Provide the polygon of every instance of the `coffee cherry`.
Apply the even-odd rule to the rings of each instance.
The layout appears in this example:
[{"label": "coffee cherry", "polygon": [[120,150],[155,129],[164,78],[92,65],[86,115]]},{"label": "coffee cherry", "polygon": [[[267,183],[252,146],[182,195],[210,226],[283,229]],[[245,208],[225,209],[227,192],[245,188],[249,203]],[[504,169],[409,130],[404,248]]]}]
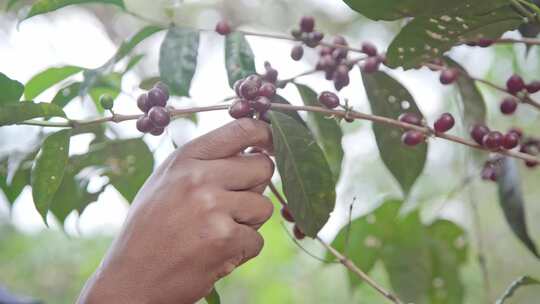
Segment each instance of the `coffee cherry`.
[{"label": "coffee cherry", "polygon": [[335,45],[344,46],[348,46],[348,44],[346,40],[343,36],[336,36],[333,40],[333,44]]},{"label": "coffee cherry", "polygon": [[484,125],[480,124],[475,124],[471,129],[470,134],[471,136],[478,144],[483,145],[483,139],[490,131],[488,127]]},{"label": "coffee cherry", "polygon": [[401,114],[398,119],[399,121],[419,126],[422,126],[422,118],[418,115],[415,113],[406,112],[406,113]]},{"label": "coffee cherry", "polygon": [[519,135],[513,132],[510,132],[503,136],[502,145],[505,149],[509,150],[513,149],[519,145],[520,138]]},{"label": "coffee cherry", "polygon": [[240,97],[242,97],[248,100],[252,100],[256,98],[258,95],[259,89],[259,85],[258,87],[257,82],[252,81],[248,81],[247,78],[240,86]]},{"label": "coffee cherry", "polygon": [[269,112],[271,111],[268,111],[260,113],[260,115],[259,119],[269,124],[271,124],[271,118]]},{"label": "coffee cherry", "polygon": [[162,135],[164,132],[164,128],[156,127],[154,127],[150,132],[151,135],[158,136]]},{"label": "coffee cherry", "polygon": [[484,167],[481,174],[483,180],[488,180],[496,182],[498,178],[496,169],[493,165],[488,163]]},{"label": "coffee cherry", "polygon": [[149,103],[148,99],[148,95],[146,93],[141,95],[140,95],[137,100],[137,105],[140,110],[146,113],[150,110],[151,106]]},{"label": "coffee cherry", "polygon": [[349,74],[345,74],[344,78],[339,79],[335,77],[335,72],[334,74],[334,86],[337,91],[341,91],[342,89],[350,84],[350,79],[348,75]]},{"label": "coffee cherry", "polygon": [[425,137],[424,133],[415,130],[411,130],[409,131],[408,131],[403,134],[401,139],[404,144],[408,146],[415,146],[425,141]]},{"label": "coffee cherry", "polygon": [[113,108],[114,104],[114,100],[111,95],[106,94],[104,94],[100,96],[99,101],[102,108],[106,110],[110,110]]},{"label": "coffee cherry", "polygon": [[319,66],[321,70],[326,70],[324,71],[336,69],[335,68],[336,64],[336,62],[332,56],[330,55],[325,55],[320,58],[318,65]]},{"label": "coffee cherry", "polygon": [[154,88],[160,89],[166,97],[166,101],[167,100],[170,98],[170,94],[169,87],[164,83],[160,81],[154,85]]},{"label": "coffee cherry", "polygon": [[259,96],[264,96],[270,98],[274,97],[276,93],[276,87],[274,84],[270,83],[264,83],[260,88],[258,92]]},{"label": "coffee cherry", "polygon": [[284,219],[289,222],[294,223],[295,221],[295,220],[290,210],[287,206],[283,206],[281,210],[281,214]]},{"label": "coffee cherry", "polygon": [[513,98],[505,98],[500,105],[500,110],[503,114],[508,115],[509,115],[513,114],[516,110],[518,106],[518,105],[517,101]]},{"label": "coffee cherry", "polygon": [[319,50],[319,55],[322,57],[326,55],[331,55],[334,50],[334,48],[327,46],[322,46]]},{"label": "coffee cherry", "polygon": [[215,30],[218,34],[223,35],[227,35],[231,33],[231,27],[229,23],[227,21],[223,20],[216,24]]},{"label": "coffee cherry", "polygon": [[366,59],[365,58],[363,65],[361,66],[361,70],[366,73],[370,74],[378,71],[380,66],[380,62],[378,58],[376,57],[370,57]]},{"label": "coffee cherry", "polygon": [[526,161],[525,163],[528,168],[534,168],[538,166],[539,164],[538,162],[534,161]]},{"label": "coffee cherry", "polygon": [[170,122],[170,116],[169,112],[166,108],[157,106],[155,107],[154,107],[149,111],[148,115],[153,124],[157,127],[162,128],[166,127]]},{"label": "coffee cherry", "polygon": [[321,93],[318,99],[321,104],[330,109],[333,109],[339,106],[340,102],[339,97],[334,93],[327,91]]},{"label": "coffee cherry", "polygon": [[229,111],[230,116],[236,119],[247,117],[251,117],[253,115],[253,111],[251,107],[247,101],[242,99],[238,99],[230,106]]},{"label": "coffee cherry", "polygon": [[298,61],[302,59],[304,52],[303,47],[300,45],[294,46],[291,52],[291,58],[296,61]]},{"label": "coffee cherry", "polygon": [[278,71],[271,66],[269,62],[265,62],[264,66],[266,71],[264,75],[263,74],[263,79],[268,82],[272,83],[276,83],[276,82],[278,78]]},{"label": "coffee cherry", "polygon": [[511,128],[508,132],[508,133],[512,133],[516,134],[519,138],[520,140],[523,136],[523,131],[521,129],[517,128]]},{"label": "coffee cherry", "polygon": [[336,69],[334,73],[334,81],[339,82],[346,83],[349,78],[349,70],[348,66],[344,65],[339,65]]},{"label": "coffee cherry", "polygon": [[312,33],[315,27],[315,21],[314,17],[310,16],[304,16],[303,18],[302,16],[300,23],[300,27],[301,31],[305,33]]},{"label": "coffee cherry", "polygon": [[445,113],[441,115],[441,116],[434,124],[434,128],[437,133],[444,133],[448,131],[454,127],[455,123],[455,121],[453,117],[450,113]]},{"label": "coffee cherry", "polygon": [[479,38],[477,45],[484,48],[488,47],[494,44],[494,40],[486,38],[481,38],[480,40]]},{"label": "coffee cherry", "polygon": [[157,88],[152,88],[148,93],[148,99],[149,103],[153,106],[165,107],[168,99],[166,95],[161,89]]},{"label": "coffee cherry", "polygon": [[378,51],[375,45],[370,42],[363,42],[361,48],[362,52],[367,55],[371,57],[377,56],[378,55]]},{"label": "coffee cherry", "polygon": [[324,34],[321,32],[312,32],[310,36],[310,40],[317,44],[321,42],[324,38]]},{"label": "coffee cherry", "polygon": [[143,133],[147,133],[151,131],[154,127],[153,123],[147,115],[144,115],[137,119],[136,123],[136,127],[139,131]]},{"label": "coffee cherry", "polygon": [[306,236],[297,225],[294,225],[293,231],[294,235],[297,240],[303,240]]},{"label": "coffee cherry", "polygon": [[234,84],[233,87],[235,92],[238,97],[242,96],[241,95],[241,93],[240,88],[243,83],[243,79],[239,79],[241,80],[237,80]]},{"label": "coffee cherry", "polygon": [[532,82],[526,86],[528,93],[533,94],[534,94],[540,91],[540,81],[534,81]]},{"label": "coffee cherry", "polygon": [[258,96],[251,104],[251,105],[257,112],[262,113],[263,113],[269,110],[271,106],[271,102],[269,98],[264,96]]},{"label": "coffee cherry", "polygon": [[454,83],[457,79],[459,75],[459,70],[453,68],[449,68],[442,71],[440,77],[440,82],[444,85],[446,85]]},{"label": "coffee cherry", "polygon": [[296,39],[300,40],[302,35],[302,31],[298,29],[294,29],[291,31],[291,35]]},{"label": "coffee cherry", "polygon": [[525,85],[524,81],[521,76],[514,74],[508,79],[506,84],[508,92],[512,94],[517,94],[517,93],[522,91],[525,87]]},{"label": "coffee cherry", "polygon": [[346,58],[348,54],[348,50],[343,48],[336,48],[332,53],[332,57],[338,62]]},{"label": "coffee cherry", "polygon": [[500,148],[502,144],[503,136],[500,132],[496,131],[492,131],[483,137],[483,138],[482,142],[483,146],[490,150],[494,151],[499,149]]},{"label": "coffee cherry", "polygon": [[255,83],[254,84],[258,87],[256,88],[260,88],[263,82],[263,81],[262,77],[256,74],[255,74],[248,76],[245,80],[249,82]]}]

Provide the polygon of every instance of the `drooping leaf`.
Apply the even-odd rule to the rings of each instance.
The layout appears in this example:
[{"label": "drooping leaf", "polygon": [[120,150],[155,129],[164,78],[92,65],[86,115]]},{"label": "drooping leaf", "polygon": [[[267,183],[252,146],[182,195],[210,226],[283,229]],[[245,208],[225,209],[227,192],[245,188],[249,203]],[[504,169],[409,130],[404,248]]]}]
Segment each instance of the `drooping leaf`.
[{"label": "drooping leaf", "polygon": [[64,88],[60,89],[54,97],[51,103],[56,105],[61,108],[65,107],[68,103],[77,97],[78,97],[81,85],[81,82],[76,82],[70,84]]},{"label": "drooping leaf", "polygon": [[207,303],[208,304],[220,304],[221,302],[219,293],[217,292],[215,288],[211,290],[211,293],[205,299]]},{"label": "drooping leaf", "polygon": [[119,49],[113,58],[114,62],[118,62],[131,52],[131,51],[143,41],[158,32],[162,31],[163,27],[158,26],[154,25],[150,25],[143,28],[136,33],[128,40],[122,43]]},{"label": "drooping leaf", "polygon": [[[415,147],[407,147],[400,142],[403,131],[398,129],[381,124],[373,123],[373,129],[381,157],[386,166],[399,183],[404,194],[408,195],[415,182],[422,172],[426,163],[428,146],[426,142]],[[390,118],[397,119],[402,113],[406,112],[415,113],[421,117],[423,117],[412,96],[405,87],[384,72],[378,72],[370,74],[363,74],[363,79],[367,94],[372,110],[373,114]]]},{"label": "drooping leaf", "polygon": [[62,182],[69,154],[69,146],[71,130],[61,130],[51,135],[46,138],[32,168],[31,177],[32,192],[33,198],[36,208],[45,222],[51,201],[56,193]]},{"label": "drooping leaf", "polygon": [[26,169],[17,170],[12,179],[11,182],[8,180],[9,176],[8,175],[7,160],[0,162],[0,188],[6,197],[11,207],[21,193],[25,186],[29,184],[30,180],[30,170]]},{"label": "drooping leaf", "polygon": [[528,276],[523,276],[512,282],[512,283],[505,292],[496,302],[496,304],[504,304],[508,299],[512,297],[515,292],[522,287],[528,286],[531,285],[540,285],[540,281],[535,279]]},{"label": "drooping leaf", "polygon": [[254,59],[254,55],[248,42],[243,34],[239,33],[231,33],[225,37],[225,60],[229,84],[232,89],[235,82],[248,76],[256,73]]},{"label": "drooping leaf", "polygon": [[0,92],[2,92],[0,95],[0,106],[4,104],[10,103],[14,103],[19,101],[24,91],[24,86],[19,82],[15,80],[11,79],[4,74],[0,72]]},{"label": "drooping leaf", "polygon": [[540,258],[540,256],[536,246],[530,236],[527,230],[527,224],[525,214],[525,204],[522,192],[518,166],[514,160],[507,158],[501,159],[501,173],[498,179],[499,201],[501,207],[504,213],[505,217],[513,232],[521,241],[536,257]]},{"label": "drooping leaf", "polygon": [[15,124],[27,120],[34,118],[42,118],[61,117],[65,117],[65,114],[61,108],[56,105],[47,103],[20,102],[18,103],[11,103],[1,106],[0,107],[0,126]]},{"label": "drooping leaf", "polygon": [[125,8],[123,0],[39,0],[34,2],[30,10],[25,19],[38,15],[48,13],[69,5],[79,4],[96,3],[110,4],[115,5],[123,9]]},{"label": "drooping leaf", "polygon": [[407,17],[430,16],[442,14],[447,14],[450,12],[460,15],[466,15],[479,13],[483,13],[492,8],[508,3],[506,0],[485,0],[481,1],[469,0],[456,0],[452,1],[438,0],[344,0],[345,3],[354,10],[371,19],[376,20],[395,20]]},{"label": "drooping leaf", "polygon": [[40,72],[27,82],[24,93],[26,100],[32,100],[34,99],[43,92],[54,85],[84,70],[80,67],[74,66],[65,66],[63,67],[55,67],[49,68],[44,71]]},{"label": "drooping leaf", "polygon": [[199,44],[199,32],[189,29],[173,26],[168,31],[160,50],[159,67],[161,80],[169,86],[172,94],[180,96],[189,96],[189,92],[192,80],[196,70]]},{"label": "drooping leaf", "polygon": [[388,49],[387,62],[390,67],[402,67],[406,69],[414,68],[422,64],[440,57],[451,48],[456,45],[471,41],[476,41],[480,38],[487,38],[494,39],[498,38],[505,32],[517,28],[523,21],[522,17],[510,6],[504,6],[490,12],[489,14],[465,16],[467,15],[461,15],[443,14],[439,16],[427,17],[420,17],[416,18],[407,24],[393,41]]},{"label": "drooping leaf", "polygon": [[314,237],[325,224],[334,208],[336,195],[334,178],[323,152],[308,129],[289,116],[272,110],[270,113],[277,166],[283,183],[283,190],[295,219],[300,228],[307,236]]},{"label": "drooping leaf", "polygon": [[[310,113],[308,115],[308,124],[322,148],[329,164],[336,179],[339,179],[344,154],[341,141],[342,141],[343,133],[339,124],[336,120],[317,113]],[[310,106],[318,106],[317,93],[307,86],[298,84],[296,85],[305,105]]]}]

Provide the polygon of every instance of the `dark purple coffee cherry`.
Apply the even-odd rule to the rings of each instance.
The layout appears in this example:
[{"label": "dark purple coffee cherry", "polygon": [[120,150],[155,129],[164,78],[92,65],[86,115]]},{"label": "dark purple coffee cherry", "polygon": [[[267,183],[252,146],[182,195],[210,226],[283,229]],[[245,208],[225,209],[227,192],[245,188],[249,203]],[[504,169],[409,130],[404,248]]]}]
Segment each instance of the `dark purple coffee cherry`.
[{"label": "dark purple coffee cherry", "polygon": [[448,131],[454,127],[455,123],[454,117],[449,113],[445,113],[440,116],[440,117],[434,124],[434,128],[437,133],[444,133]]},{"label": "dark purple coffee cherry", "polygon": [[516,148],[519,144],[520,139],[519,135],[513,132],[508,132],[510,133],[505,134],[502,141],[502,145],[505,149],[510,150]]},{"label": "dark purple coffee cherry", "polygon": [[255,99],[258,95],[259,89],[257,82],[252,81],[248,81],[247,79],[241,84],[240,89],[240,97],[243,97],[244,99],[251,100]]},{"label": "dark purple coffee cherry", "polygon": [[337,91],[341,91],[342,89],[350,84],[350,79],[348,74],[345,74],[344,78],[336,78],[334,72],[334,86]]},{"label": "dark purple coffee cherry", "polygon": [[508,92],[512,94],[516,94],[524,89],[525,89],[525,83],[521,76],[514,74],[508,79],[506,84]]},{"label": "dark purple coffee cherry", "polygon": [[166,97],[167,101],[170,97],[170,91],[168,85],[160,81],[154,85],[154,88],[160,89]]},{"label": "dark purple coffee cherry", "polygon": [[330,70],[334,70],[336,67],[336,62],[334,58],[330,55],[323,55],[319,60],[318,66],[319,66],[321,70],[326,70],[324,71]]},{"label": "dark purple coffee cherry", "polygon": [[278,78],[278,71],[272,67],[270,63],[269,62],[265,62],[264,66],[266,71],[264,75],[263,76],[263,80],[264,80],[271,83],[276,83],[276,82]]},{"label": "dark purple coffee cherry", "polygon": [[315,25],[315,21],[314,17],[310,16],[305,16],[301,18],[300,23],[300,28],[302,32],[306,33],[310,33],[314,31]]},{"label": "dark purple coffee cherry", "polygon": [[528,93],[533,94],[534,94],[540,91],[540,81],[534,81],[532,82],[526,86]]},{"label": "dark purple coffee cherry", "polygon": [[500,110],[503,114],[508,115],[512,115],[516,110],[518,106],[518,105],[517,101],[513,98],[509,97],[510,98],[506,98],[501,102],[500,106]]},{"label": "dark purple coffee cherry", "polygon": [[258,92],[259,96],[264,96],[268,98],[271,98],[275,96],[276,94],[276,87],[274,84],[270,83],[265,83],[260,87]]},{"label": "dark purple coffee cherry", "polygon": [[230,106],[229,111],[230,116],[236,119],[247,117],[251,117],[253,115],[253,111],[248,101],[242,99],[238,99],[233,102],[234,103]]},{"label": "dark purple coffee cherry", "polygon": [[297,240],[302,240],[307,236],[301,230],[298,226],[299,225],[294,225],[293,231],[294,235]]},{"label": "dark purple coffee cherry", "polygon": [[284,219],[289,222],[294,223],[295,221],[295,220],[290,210],[287,206],[283,206],[281,210],[281,214]]},{"label": "dark purple coffee cherry", "polygon": [[483,145],[483,140],[484,136],[488,134],[490,131],[490,129],[486,126],[482,124],[475,124],[471,129],[470,134],[473,139],[480,145]]},{"label": "dark purple coffee cherry", "polygon": [[494,39],[482,38],[478,40],[477,45],[483,48],[489,47],[490,46],[494,44]]},{"label": "dark purple coffee cherry", "polygon": [[137,105],[140,110],[146,113],[150,110],[151,106],[149,103],[148,99],[148,95],[145,93],[141,95],[140,95],[137,100]]},{"label": "dark purple coffee cherry", "polygon": [[503,137],[502,133],[501,133],[497,131],[492,131],[490,132],[484,136],[482,142],[483,146],[490,150],[495,151],[501,148]]},{"label": "dark purple coffee cherry", "polygon": [[407,112],[402,114],[401,114],[398,119],[399,121],[410,124],[420,126],[422,126],[422,119],[418,114],[414,113]]},{"label": "dark purple coffee cherry", "polygon": [[220,21],[216,24],[215,31],[219,34],[224,36],[230,34],[232,30],[230,25],[227,21],[223,20],[221,21]]},{"label": "dark purple coffee cherry", "polygon": [[347,79],[349,79],[349,70],[348,66],[344,65],[339,65],[336,69],[334,73],[334,81],[339,82],[346,82]]},{"label": "dark purple coffee cherry", "polygon": [[336,36],[333,40],[333,44],[335,45],[342,46],[348,46],[347,40],[342,36]]},{"label": "dark purple coffee cherry", "polygon": [[330,109],[333,109],[339,106],[340,102],[339,98],[335,93],[327,91],[321,93],[318,99],[321,104]]},{"label": "dark purple coffee cherry", "polygon": [[296,61],[298,61],[302,59],[304,52],[304,50],[302,46],[300,45],[298,45],[294,47],[293,48],[291,51],[291,58]]},{"label": "dark purple coffee cherry", "polygon": [[235,92],[238,97],[241,97],[241,93],[240,88],[243,83],[244,80],[242,79],[240,79],[236,81],[233,86]]},{"label": "dark purple coffee cherry", "polygon": [[528,168],[534,168],[538,166],[539,164],[538,162],[534,161],[526,161],[525,163]]},{"label": "dark purple coffee cherry", "polygon": [[508,132],[508,133],[512,133],[516,134],[519,138],[520,140],[523,136],[523,131],[521,129],[517,128],[511,128]]},{"label": "dark purple coffee cherry", "polygon": [[271,101],[268,97],[262,96],[258,96],[251,104],[251,105],[257,112],[262,113],[263,113],[269,110],[271,106]]},{"label": "dark purple coffee cherry", "polygon": [[327,55],[331,55],[334,50],[334,48],[327,46],[322,46],[319,50],[319,54],[321,57]]},{"label": "dark purple coffee cherry", "polygon": [[164,128],[156,127],[154,127],[150,132],[151,135],[158,136],[162,135],[164,132]]},{"label": "dark purple coffee cherry", "polygon": [[298,29],[293,29],[291,32],[291,34],[295,39],[300,40],[302,36],[302,31]]},{"label": "dark purple coffee cherry", "polygon": [[415,146],[425,141],[425,134],[421,132],[414,130],[409,130],[411,131],[407,131],[403,134],[401,139],[404,144],[408,146]]},{"label": "dark purple coffee cherry", "polygon": [[102,108],[106,110],[110,110],[113,108],[114,104],[114,100],[112,96],[108,94],[104,94],[100,96],[99,101]]},{"label": "dark purple coffee cherry", "polygon": [[377,72],[379,70],[380,66],[380,62],[378,58],[376,57],[370,57],[365,59],[363,64],[361,67],[361,69],[363,72],[368,74]]},{"label": "dark purple coffee cherry", "polygon": [[348,50],[343,48],[337,48],[332,52],[332,56],[337,62],[341,61],[346,58],[348,54]]},{"label": "dark purple coffee cherry", "polygon": [[153,123],[147,115],[144,115],[137,119],[136,123],[136,127],[139,131],[143,133],[147,133],[151,131],[154,127]]},{"label": "dark purple coffee cherry", "polygon": [[453,68],[449,68],[442,71],[440,77],[440,82],[444,85],[446,85],[454,83],[457,79],[459,75],[459,70]]},{"label": "dark purple coffee cherry", "polygon": [[263,84],[263,80],[262,77],[256,74],[254,74],[249,76],[245,79],[245,80],[249,82],[253,82],[257,87],[258,89]]},{"label": "dark purple coffee cherry", "polygon": [[161,89],[157,88],[152,88],[148,93],[148,100],[152,106],[165,107],[167,103],[168,99],[164,92]]},{"label": "dark purple coffee cherry", "polygon": [[377,56],[378,55],[378,51],[376,46],[370,42],[363,42],[361,48],[362,52],[367,55],[371,57]]},{"label": "dark purple coffee cherry", "polygon": [[310,41],[311,40],[317,44],[321,42],[324,38],[324,34],[321,32],[316,32],[318,31],[311,33],[310,37]]},{"label": "dark purple coffee cherry", "polygon": [[170,121],[171,120],[169,111],[166,108],[157,106],[155,107],[154,107],[149,111],[148,115],[150,119],[154,125],[155,126],[159,128],[163,128],[169,125]]}]

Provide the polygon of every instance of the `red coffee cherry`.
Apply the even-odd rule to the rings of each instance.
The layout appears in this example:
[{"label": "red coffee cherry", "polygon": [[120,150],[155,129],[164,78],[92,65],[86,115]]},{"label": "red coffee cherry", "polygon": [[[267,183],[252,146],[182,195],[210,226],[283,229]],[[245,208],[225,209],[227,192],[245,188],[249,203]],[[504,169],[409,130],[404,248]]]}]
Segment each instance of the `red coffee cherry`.
[{"label": "red coffee cherry", "polygon": [[370,57],[366,59],[365,58],[363,65],[361,66],[361,70],[366,73],[370,74],[378,71],[380,67],[380,63],[381,63],[378,57]]},{"label": "red coffee cherry", "polygon": [[164,128],[156,127],[155,127],[150,131],[150,135],[151,134],[155,136],[159,136],[163,134],[164,132]]},{"label": "red coffee cherry", "polygon": [[149,111],[148,115],[154,126],[161,128],[163,128],[169,125],[170,121],[170,114],[168,110],[166,108],[157,106],[155,107],[154,107]]},{"label": "red coffee cherry", "polygon": [[404,144],[408,146],[415,146],[425,141],[425,134],[421,132],[414,130],[409,130],[411,131],[406,131],[403,135],[401,139]]},{"label": "red coffee cherry", "polygon": [[521,129],[517,128],[512,128],[507,132],[509,133],[513,133],[515,134],[521,139],[523,135],[523,131]]},{"label": "red coffee cherry", "polygon": [[415,113],[406,112],[406,113],[401,114],[398,119],[399,121],[419,126],[422,126],[422,117]]},{"label": "red coffee cherry", "polygon": [[540,91],[540,81],[534,81],[532,82],[526,86],[528,93],[532,94],[536,93]]},{"label": "red coffee cherry", "polygon": [[253,115],[253,111],[251,107],[247,101],[242,99],[238,99],[233,102],[234,103],[230,106],[229,111],[230,116],[236,119],[247,117],[251,117]]},{"label": "red coffee cherry", "polygon": [[256,81],[249,81],[247,78],[240,86],[240,97],[243,97],[244,99],[251,100],[255,99],[258,96],[259,92],[259,87]]},{"label": "red coffee cherry", "polygon": [[136,128],[142,133],[147,133],[151,131],[154,127],[153,123],[147,115],[144,115],[137,119],[136,124]]},{"label": "red coffee cherry", "polygon": [[378,55],[378,51],[376,46],[370,42],[363,42],[361,48],[362,52],[367,55],[371,57],[377,56]]},{"label": "red coffee cherry", "polygon": [[340,102],[339,97],[334,93],[327,91],[320,93],[319,100],[319,102],[326,107],[330,109],[333,109],[339,106]]},{"label": "red coffee cherry", "polygon": [[314,17],[310,16],[305,16],[301,18],[300,23],[300,27],[301,31],[305,33],[312,33],[315,27],[315,21]]},{"label": "red coffee cherry", "polygon": [[230,25],[227,21],[223,20],[216,24],[215,31],[219,34],[224,36],[230,34],[232,30]]},{"label": "red coffee cherry", "polygon": [[473,139],[480,145],[483,145],[483,140],[484,136],[488,134],[490,131],[488,127],[482,124],[475,124],[471,129],[470,134]]},{"label": "red coffee cherry", "polygon": [[520,139],[519,135],[513,132],[510,132],[503,136],[502,145],[505,149],[510,150],[516,148],[519,144]]},{"label": "red coffee cherry", "polygon": [[450,113],[445,113],[441,115],[441,116],[434,124],[434,128],[437,133],[444,133],[448,131],[454,127],[455,123],[455,121],[453,117]]},{"label": "red coffee cherry", "polygon": [[260,87],[258,92],[259,96],[264,96],[270,98],[274,97],[276,94],[276,87],[274,84],[270,83],[265,83]]},{"label": "red coffee cherry", "polygon": [[503,137],[502,133],[501,133],[497,131],[492,131],[490,132],[484,136],[482,142],[483,146],[490,150],[494,151],[499,149],[502,145]]},{"label": "red coffee cherry", "polygon": [[301,230],[298,226],[299,225],[294,225],[293,231],[294,235],[297,240],[303,240],[306,236]]},{"label": "red coffee cherry", "polygon": [[271,102],[269,98],[264,96],[259,96],[253,101],[251,105],[252,105],[253,109],[260,113],[263,113],[267,111],[271,108]]},{"label": "red coffee cherry", "polygon": [[291,58],[296,61],[298,61],[302,59],[304,52],[304,50],[302,46],[300,45],[298,45],[294,47],[293,48],[291,51]]},{"label": "red coffee cherry", "polygon": [[294,223],[295,221],[295,220],[290,210],[287,206],[283,206],[281,210],[281,214],[284,219],[289,222]]},{"label": "red coffee cherry", "polygon": [[515,98],[509,97],[503,100],[500,105],[500,110],[503,114],[508,115],[514,114],[518,106],[518,104]]},{"label": "red coffee cherry", "polygon": [[446,85],[454,83],[457,79],[459,75],[459,70],[453,68],[449,68],[442,71],[440,77],[440,82],[444,85]]},{"label": "red coffee cherry", "polygon": [[512,94],[516,94],[524,89],[525,89],[525,83],[521,76],[514,74],[508,79],[506,84],[508,92]]}]

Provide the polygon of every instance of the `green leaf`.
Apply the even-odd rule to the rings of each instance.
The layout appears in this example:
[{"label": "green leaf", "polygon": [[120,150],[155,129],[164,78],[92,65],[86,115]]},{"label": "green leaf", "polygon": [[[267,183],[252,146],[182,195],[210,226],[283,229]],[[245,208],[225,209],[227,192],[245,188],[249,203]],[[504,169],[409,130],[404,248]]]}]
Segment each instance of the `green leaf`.
[{"label": "green leaf", "polygon": [[129,40],[122,43],[119,49],[113,58],[113,62],[118,62],[131,52],[136,46],[146,39],[154,34],[163,30],[163,27],[152,25],[144,27],[140,30],[133,36]]},{"label": "green leaf", "polygon": [[19,102],[20,103],[8,104],[0,107],[0,126],[15,124],[27,120],[34,118],[42,118],[61,117],[65,117],[65,114],[61,108],[56,105],[47,103]]},{"label": "green leaf", "polygon": [[145,90],[149,90],[153,88],[155,84],[162,80],[160,78],[159,76],[154,76],[156,77],[152,77],[141,80],[143,81],[139,84],[139,88]]},{"label": "green leaf", "polygon": [[33,100],[42,93],[49,88],[73,75],[77,74],[83,70],[81,67],[73,66],[65,66],[63,67],[53,67],[41,72],[28,81],[25,88],[25,98],[28,100]]},{"label": "green leaf", "polygon": [[172,93],[179,96],[189,96],[189,92],[192,80],[196,70],[199,44],[199,32],[189,29],[174,26],[169,29],[161,47],[160,52],[159,64],[160,76],[163,82],[169,86]]},{"label": "green leaf", "polygon": [[254,55],[249,44],[242,33],[231,33],[225,37],[225,61],[228,77],[230,87],[233,88],[235,82],[248,76],[256,73],[256,70],[254,60]]},{"label": "green leaf", "polygon": [[21,169],[16,172],[13,177],[11,182],[8,181],[8,177],[7,158],[6,161],[0,162],[0,188],[4,193],[9,204],[11,207],[21,193],[25,186],[29,184],[30,178],[30,170],[26,169]]},{"label": "green leaf", "polygon": [[389,67],[402,67],[406,69],[414,68],[441,56],[455,45],[470,41],[476,41],[480,38],[489,38],[493,39],[498,38],[505,32],[517,28],[523,21],[522,17],[513,10],[511,6],[505,6],[494,10],[487,14],[475,16],[444,14],[439,16],[421,17],[416,18],[407,24],[393,41],[388,50],[387,58]]},{"label": "green leaf", "polygon": [[36,208],[41,215],[45,223],[47,214],[51,202],[62,182],[69,154],[69,146],[71,130],[62,130],[51,135],[46,138],[38,155],[31,173],[31,181],[33,198]]},{"label": "green leaf", "polygon": [[[344,154],[342,146],[342,142],[343,133],[337,120],[325,116],[321,114],[309,112],[308,115],[308,124],[322,148],[325,154],[327,160],[337,181],[338,177],[339,179]],[[299,84],[296,85],[305,105],[310,106],[319,106],[316,92],[307,86]]]},{"label": "green leaf", "polygon": [[110,4],[115,5],[123,9],[125,8],[123,0],[39,0],[34,2],[30,10],[30,11],[24,19],[27,19],[34,16],[51,12],[66,6],[71,5],[77,4],[98,3]]},{"label": "green leaf", "polygon": [[508,3],[508,0],[484,0],[480,1],[474,0],[456,0],[452,1],[440,0],[344,0],[345,3],[354,10],[371,19],[376,20],[395,20],[407,17],[430,16],[441,14],[447,14],[450,12],[461,15],[467,15],[475,13],[483,13],[492,8],[498,6]]},{"label": "green leaf", "polygon": [[496,304],[503,304],[505,303],[507,299],[511,298],[513,295],[519,288],[531,285],[540,285],[540,281],[535,279],[528,276],[523,276],[512,282],[512,283],[505,292],[496,302]]},{"label": "green leaf", "polygon": [[333,211],[336,197],[334,179],[324,154],[308,129],[291,117],[279,112],[271,111],[270,113],[277,167],[283,182],[283,190],[295,219],[300,228],[307,236],[314,237],[327,221],[330,213]]},{"label": "green leaf", "polygon": [[522,242],[536,257],[540,258],[540,256],[536,246],[528,233],[524,207],[525,203],[523,198],[519,173],[519,169],[515,160],[505,158],[501,160],[501,173],[498,179],[499,201],[501,207],[504,213],[505,217],[513,232]]},{"label": "green leaf", "polygon": [[5,10],[8,11],[14,7],[19,1],[20,3],[20,0],[9,0],[6,6]]},{"label": "green leaf", "polygon": [[14,103],[19,101],[24,91],[24,86],[19,82],[15,80],[11,79],[4,74],[0,72],[0,92],[2,92],[0,95],[0,105],[10,103]]},{"label": "green leaf", "polygon": [[205,298],[207,304],[220,304],[221,302],[219,293],[217,292],[215,288],[211,290],[211,293],[206,297]]},{"label": "green leaf", "polygon": [[65,107],[68,103],[77,97],[78,97],[80,89],[82,83],[80,82],[75,82],[59,90],[55,96],[54,97],[51,103],[56,105],[61,108]]},{"label": "green leaf", "polygon": [[109,141],[92,145],[88,153],[81,155],[74,156],[69,160],[76,172],[88,167],[100,167],[104,169],[103,175],[109,178],[111,184],[131,203],[138,191],[152,172],[154,164],[153,154],[145,143],[140,139],[123,140]]},{"label": "green leaf", "polygon": [[[426,163],[428,146],[426,142],[415,147],[408,147],[402,144],[401,139],[403,131],[383,124],[373,123],[373,129],[382,160],[399,183],[404,194],[408,195],[415,182],[422,172]],[[390,118],[397,119],[402,113],[406,112],[415,113],[420,116],[423,117],[412,96],[399,82],[383,72],[378,72],[370,74],[363,74],[363,79],[373,114]]]}]

